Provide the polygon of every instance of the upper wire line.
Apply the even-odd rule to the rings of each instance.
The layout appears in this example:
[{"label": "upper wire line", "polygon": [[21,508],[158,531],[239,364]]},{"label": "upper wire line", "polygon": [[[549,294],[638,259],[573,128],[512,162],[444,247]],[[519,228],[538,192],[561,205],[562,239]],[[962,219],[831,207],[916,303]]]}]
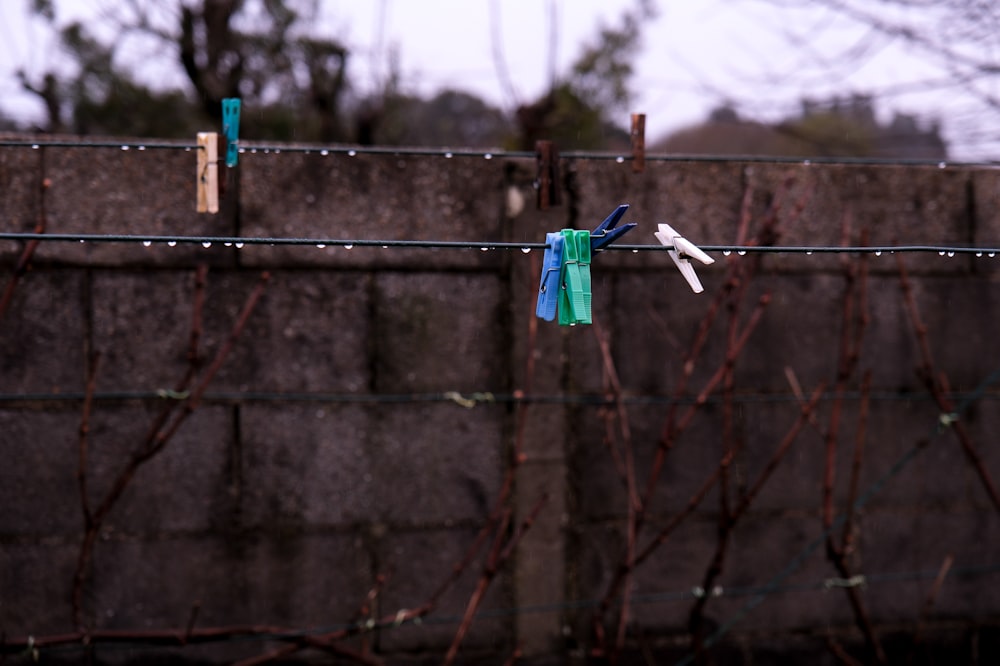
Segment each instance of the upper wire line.
[{"label": "upper wire line", "polygon": [[[240,154],[265,154],[298,153],[322,155],[347,155],[435,156],[444,158],[465,157],[488,159],[500,158],[513,159],[535,159],[535,151],[518,151],[494,149],[404,146],[366,146],[343,144],[328,145],[316,144],[274,144],[239,140]],[[680,153],[646,153],[643,157],[646,162],[703,162],[716,163],[737,161],[759,163],[811,165],[816,164],[841,165],[930,166],[939,168],[954,167],[994,167],[1000,165],[998,160],[957,161],[928,158],[896,158],[825,156],[804,157],[771,155],[745,155],[741,154],[715,155]],[[147,142],[133,139],[124,141],[64,139],[27,140],[23,139],[0,139],[0,147],[14,147],[38,149],[45,147],[94,149],[107,148],[126,150],[171,149],[188,151],[201,149],[196,143],[156,140]],[[621,163],[635,159],[629,152],[568,150],[559,152],[564,159],[610,160]]]}]

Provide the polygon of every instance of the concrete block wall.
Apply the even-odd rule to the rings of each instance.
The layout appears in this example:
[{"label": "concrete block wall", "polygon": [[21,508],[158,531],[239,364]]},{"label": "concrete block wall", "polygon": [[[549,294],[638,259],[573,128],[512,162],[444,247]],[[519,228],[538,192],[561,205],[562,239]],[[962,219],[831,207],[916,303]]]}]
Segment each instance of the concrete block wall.
[{"label": "concrete block wall", "polygon": [[[263,297],[201,404],[161,453],[141,468],[102,528],[83,602],[87,627],[128,630],[184,627],[197,604],[197,626],[336,627],[355,620],[378,576],[385,576],[371,610],[377,617],[423,604],[463,556],[501,492],[519,434],[524,448],[510,499],[517,523],[544,493],[548,502],[494,582],[459,654],[467,662],[502,663],[519,644],[532,660],[582,658],[593,645],[592,608],[617,570],[626,540],[627,496],[608,450],[598,397],[606,395],[604,367],[592,326],[564,328],[533,318],[541,252],[360,248],[43,242],[0,321],[0,629],[8,637],[52,635],[74,630],[69,598],[84,525],[77,482],[80,420],[89,356],[102,355],[90,423],[87,477],[90,501],[97,505],[144,436],[186,366],[196,267],[208,264],[201,349],[204,366],[220,348],[262,270],[271,274]],[[243,155],[218,216],[194,213],[194,154],[184,150],[0,148],[0,217],[4,231],[30,231],[42,217],[49,233],[451,240],[534,242],[565,226],[592,228],[620,202],[631,203],[629,243],[652,243],[656,221],[669,221],[696,243],[732,244],[745,198],[756,228],[779,201],[780,245],[837,245],[849,215],[851,244],[924,244],[1000,245],[1000,175],[988,168],[651,161],[640,175],[611,160],[564,158],[564,206],[535,211],[531,159],[257,151]],[[949,554],[955,563],[922,623],[923,642],[954,654],[995,655],[1000,616],[998,515],[978,477],[914,372],[920,353],[903,305],[895,256],[868,257],[868,322],[858,367],[872,372],[872,395],[860,489],[871,493],[857,521],[854,568],[868,579],[862,595],[889,651],[916,622],[936,571]],[[823,584],[838,576],[819,547],[776,583],[775,579],[822,534],[823,435],[833,401],[826,399],[734,531],[716,598],[706,608],[711,627],[740,616],[715,652],[717,660],[764,664],[773,653],[828,658],[827,635],[864,654],[846,597]],[[836,380],[845,279],[837,255],[766,255],[749,289],[743,317],[762,293],[772,300],[734,368],[735,431],[743,446],[731,469],[735,493],[758,474],[800,411],[789,387],[790,372],[806,392]],[[726,259],[698,270],[707,293],[694,296],[664,253],[607,252],[593,260],[595,319],[607,338],[625,400],[638,479],[647,476],[685,353],[714,292],[724,286]],[[936,362],[956,393],[972,392],[997,366],[997,259],[915,253],[904,257]],[[720,498],[716,489],[632,578],[628,647],[667,659],[684,655],[688,614],[715,547]],[[725,408],[713,398],[671,450],[650,506],[647,536],[670,520],[720,462]],[[379,629],[349,643],[393,662],[439,658],[448,647],[484,564],[481,552],[423,624]],[[961,417],[989,473],[1000,477],[995,383]],[[275,645],[260,640],[161,650],[180,660],[224,661],[261,654]],[[845,503],[859,403],[853,381],[835,461],[838,509]],[[694,392],[708,380],[726,353],[725,311],[711,331],[690,382]],[[0,240],[1,285],[9,281],[24,244]],[[97,648],[98,659],[141,658],[147,651]],[[903,455],[923,440],[928,446],[885,480]],[[529,203],[515,216],[505,205],[513,189]],[[771,582],[775,589],[746,615],[747,601]],[[470,406],[453,395],[492,394]]]}]

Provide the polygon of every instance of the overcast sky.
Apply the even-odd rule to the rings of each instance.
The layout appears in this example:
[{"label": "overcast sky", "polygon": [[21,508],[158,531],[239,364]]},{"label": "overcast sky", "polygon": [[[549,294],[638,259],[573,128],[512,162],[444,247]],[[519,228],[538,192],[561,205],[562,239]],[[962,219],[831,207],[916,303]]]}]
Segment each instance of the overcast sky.
[{"label": "overcast sky", "polygon": [[[888,42],[875,43],[862,63],[832,74],[820,64],[837,59],[868,34],[862,27],[823,9],[793,10],[765,0],[657,0],[658,17],[645,26],[633,87],[636,97],[632,110],[646,113],[648,140],[701,120],[726,97],[748,116],[763,120],[776,120],[798,111],[801,97],[822,98],[892,89],[897,92],[878,101],[879,116],[888,120],[894,112],[916,113],[925,121],[940,120],[955,157],[966,159],[998,158],[1000,143],[966,135],[969,122],[968,103],[951,92],[910,92],[907,84],[942,75],[905,47]],[[631,3],[627,0],[321,0],[317,32],[345,40],[353,52],[349,74],[363,88],[372,75],[384,74],[390,48],[397,50],[405,86],[424,95],[448,86],[467,90],[509,110],[516,101],[530,101],[544,90],[550,78],[551,35],[556,34],[556,72],[563,72],[602,22],[613,23]],[[43,116],[38,101],[21,93],[13,74],[20,67],[37,74],[59,64],[59,53],[43,28],[24,19],[29,0],[0,0],[0,92],[4,110],[21,118]],[[137,45],[134,58],[147,61],[141,72],[147,80],[167,77],[184,84],[173,53],[156,55]],[[91,19],[114,0],[56,0],[60,20]],[[494,47],[498,48],[514,86],[516,99],[506,92],[498,79]],[[810,35],[808,47],[792,45],[787,36],[792,31]]]}]

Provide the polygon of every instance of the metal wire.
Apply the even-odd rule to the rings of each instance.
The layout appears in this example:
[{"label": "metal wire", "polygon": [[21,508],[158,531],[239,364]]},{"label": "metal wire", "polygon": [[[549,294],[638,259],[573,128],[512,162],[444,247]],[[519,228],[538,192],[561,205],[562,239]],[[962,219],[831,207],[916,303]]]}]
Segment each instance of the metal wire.
[{"label": "metal wire", "polygon": [[[535,151],[513,151],[498,149],[398,146],[307,145],[284,145],[242,140],[238,142],[240,154],[269,154],[292,153],[353,156],[369,155],[460,157],[486,159],[536,159]],[[1000,161],[952,161],[936,159],[914,158],[835,157],[829,156],[807,157],[746,155],[712,155],[679,153],[669,154],[647,154],[643,156],[646,162],[706,162],[710,163],[739,162],[812,165],[930,166],[938,168],[961,167],[991,167],[1000,165]],[[196,144],[134,141],[92,141],[63,139],[53,140],[9,140],[0,140],[0,147],[16,147],[38,149],[46,147],[95,149],[108,148],[125,150],[168,149],[201,149]],[[629,152],[589,151],[561,151],[561,157],[568,159],[608,160],[620,163],[633,161],[634,157]]]},{"label": "metal wire", "polygon": [[[165,235],[44,233],[26,232],[0,232],[0,240],[19,241],[96,243],[133,243],[147,246],[160,245],[168,246],[197,244],[207,248],[216,245],[239,248],[256,245],[285,246],[342,247],[346,249],[357,247],[483,250],[518,250],[547,249],[548,245],[543,242],[510,242],[486,240],[462,241],[404,239],[353,239],[285,237],[201,236]],[[954,256],[958,254],[993,257],[1000,253],[1000,247],[977,247],[942,245],[835,246],[789,246],[701,245],[700,249],[710,252],[721,252],[724,256],[754,254],[871,254],[876,255],[902,253],[936,253],[940,256]],[[613,244],[599,251],[663,252],[676,249],[671,246],[648,244],[637,245]]]}]

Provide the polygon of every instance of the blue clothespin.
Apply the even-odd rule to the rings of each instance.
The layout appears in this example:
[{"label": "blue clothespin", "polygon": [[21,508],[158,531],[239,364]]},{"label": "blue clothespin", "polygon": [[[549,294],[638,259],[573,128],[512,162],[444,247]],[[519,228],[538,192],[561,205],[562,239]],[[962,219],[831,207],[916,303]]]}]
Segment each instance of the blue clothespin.
[{"label": "blue clothespin", "polygon": [[561,283],[558,312],[560,325],[592,324],[592,303],[590,261],[591,261],[590,232],[565,229],[560,232],[565,240],[562,260]]},{"label": "blue clothespin", "polygon": [[544,255],[542,271],[536,308],[536,315],[544,320],[551,321],[555,319],[561,284],[561,274],[563,263],[564,237],[559,233],[546,233],[546,247]]},{"label": "blue clothespin", "polygon": [[627,223],[621,227],[615,228],[618,223],[627,211],[630,205],[627,204],[621,204],[590,234],[590,248],[592,252],[603,249],[636,226],[636,223]]},{"label": "blue clothespin", "polygon": [[238,98],[223,98],[222,103],[223,127],[223,134],[225,138],[226,148],[226,167],[233,167],[237,165],[238,161],[238,145],[239,123],[241,100]]}]

